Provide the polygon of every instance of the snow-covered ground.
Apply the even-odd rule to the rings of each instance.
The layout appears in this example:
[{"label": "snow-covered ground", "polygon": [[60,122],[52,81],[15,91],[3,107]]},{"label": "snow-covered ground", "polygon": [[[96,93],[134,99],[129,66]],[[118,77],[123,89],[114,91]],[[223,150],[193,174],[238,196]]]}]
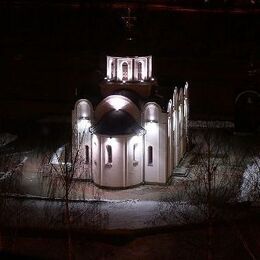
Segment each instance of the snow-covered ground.
[{"label": "snow-covered ground", "polygon": [[[136,229],[153,227],[154,225],[158,226],[162,226],[171,224],[175,225],[179,225],[183,224],[180,218],[170,210],[166,202],[129,200],[123,201],[102,201],[96,202],[92,201],[80,202],[70,202],[71,214],[75,220],[74,226],[79,227],[85,227],[91,225],[94,227],[100,227],[108,229]],[[64,203],[61,201],[47,201],[38,199],[22,200],[14,198],[9,198],[9,205],[14,208],[12,216],[8,218],[9,225],[21,225],[24,227],[58,227],[63,225],[62,220],[64,209]],[[189,213],[194,215],[194,220],[199,221],[198,215],[200,214],[196,213],[196,208],[189,205],[185,205],[181,204],[179,209],[182,213],[184,209]],[[178,211],[178,206],[173,208]],[[92,220],[96,218],[96,222]]]}]

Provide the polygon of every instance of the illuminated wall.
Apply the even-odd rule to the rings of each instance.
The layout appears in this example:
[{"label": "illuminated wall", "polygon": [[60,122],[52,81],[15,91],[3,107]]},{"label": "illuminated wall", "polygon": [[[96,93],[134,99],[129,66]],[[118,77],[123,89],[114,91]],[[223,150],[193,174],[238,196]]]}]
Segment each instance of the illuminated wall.
[{"label": "illuminated wall", "polygon": [[117,57],[107,56],[107,79],[108,81],[112,80],[119,81],[139,81],[141,82],[147,80],[152,79],[152,56],[138,57],[139,56],[131,57]]},{"label": "illuminated wall", "polygon": [[72,155],[73,164],[75,165],[75,178],[79,178],[90,179],[92,178],[91,166],[92,156],[92,146],[91,135],[88,129],[91,127],[93,119],[93,109],[91,104],[88,100],[82,99],[76,102],[74,110],[72,112],[72,130],[73,128],[72,136],[73,140],[72,141],[73,146]]}]

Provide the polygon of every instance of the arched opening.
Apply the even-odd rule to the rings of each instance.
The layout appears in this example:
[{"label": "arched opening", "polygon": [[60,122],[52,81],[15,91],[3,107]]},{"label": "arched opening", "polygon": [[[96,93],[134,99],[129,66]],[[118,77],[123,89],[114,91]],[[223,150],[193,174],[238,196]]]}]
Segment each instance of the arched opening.
[{"label": "arched opening", "polygon": [[137,66],[138,74],[138,80],[142,80],[142,62],[138,62]]},{"label": "arched opening", "polygon": [[138,144],[137,143],[133,145],[133,160],[134,162],[137,161],[137,148]]},{"label": "arched opening", "polygon": [[152,166],[153,164],[153,147],[152,146],[148,146],[148,166]]},{"label": "arched opening", "polygon": [[114,79],[115,77],[115,65],[114,61],[112,61],[111,66],[111,79]]},{"label": "arched opening", "polygon": [[255,132],[258,128],[260,124],[259,114],[260,112],[260,94],[254,91],[247,91],[239,94],[236,99],[235,104],[235,128],[237,132],[244,132],[246,133]]},{"label": "arched opening", "polygon": [[125,61],[122,65],[122,80],[128,80],[128,65]]}]

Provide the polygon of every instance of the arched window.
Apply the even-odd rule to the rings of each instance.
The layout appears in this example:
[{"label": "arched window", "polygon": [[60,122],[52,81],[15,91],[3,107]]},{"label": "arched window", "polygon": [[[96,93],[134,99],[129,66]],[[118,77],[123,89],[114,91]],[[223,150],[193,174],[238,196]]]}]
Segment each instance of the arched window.
[{"label": "arched window", "polygon": [[112,61],[111,66],[111,79],[114,79],[115,75],[115,65],[114,61]]},{"label": "arched window", "polygon": [[138,62],[137,66],[138,72],[138,80],[142,80],[142,62]]},{"label": "arched window", "polygon": [[137,148],[138,144],[137,143],[133,145],[133,161],[137,161]]},{"label": "arched window", "polygon": [[89,151],[89,147],[87,144],[85,147],[85,163],[88,164],[89,164],[90,158],[90,157],[89,154],[90,156]]},{"label": "arched window", "polygon": [[148,164],[150,167],[153,163],[153,147],[152,146],[148,146]]},{"label": "arched window", "polygon": [[111,164],[112,162],[112,149],[111,145],[106,145],[107,158],[106,163]]},{"label": "arched window", "polygon": [[122,80],[128,80],[128,65],[125,61],[122,65]]}]

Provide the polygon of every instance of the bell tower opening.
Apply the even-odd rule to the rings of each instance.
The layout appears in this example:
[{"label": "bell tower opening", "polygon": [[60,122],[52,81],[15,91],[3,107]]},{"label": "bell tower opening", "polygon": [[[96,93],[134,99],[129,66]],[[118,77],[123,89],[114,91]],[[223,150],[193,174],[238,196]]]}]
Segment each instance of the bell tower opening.
[{"label": "bell tower opening", "polygon": [[138,80],[142,80],[142,62],[138,62],[138,66],[137,64],[138,70]]},{"label": "bell tower opening", "polygon": [[126,80],[124,81],[128,80],[128,65],[125,61],[122,65],[122,80]]}]

